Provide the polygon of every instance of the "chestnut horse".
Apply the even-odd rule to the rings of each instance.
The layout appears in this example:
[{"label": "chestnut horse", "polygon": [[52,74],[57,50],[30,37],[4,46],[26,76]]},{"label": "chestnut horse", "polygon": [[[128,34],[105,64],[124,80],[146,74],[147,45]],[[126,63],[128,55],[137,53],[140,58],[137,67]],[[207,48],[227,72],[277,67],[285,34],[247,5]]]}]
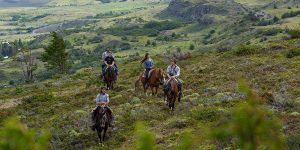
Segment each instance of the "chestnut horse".
[{"label": "chestnut horse", "polygon": [[137,90],[140,80],[141,81],[143,85],[144,92],[147,96],[147,90],[149,86],[152,92],[152,95],[157,95],[158,91],[159,85],[163,85],[164,81],[164,71],[163,69],[155,68],[157,69],[152,69],[149,73],[148,86],[146,86],[144,72],[140,74],[139,78],[138,79],[135,83],[135,90]]},{"label": "chestnut horse", "polygon": [[173,111],[174,111],[175,106],[175,102],[178,96],[178,101],[180,102],[180,97],[177,95],[179,95],[178,83],[177,83],[176,79],[172,79],[174,80],[170,80],[168,84],[169,84],[169,88],[168,90],[164,92],[164,97],[168,98],[167,99],[166,104],[172,112]]}]

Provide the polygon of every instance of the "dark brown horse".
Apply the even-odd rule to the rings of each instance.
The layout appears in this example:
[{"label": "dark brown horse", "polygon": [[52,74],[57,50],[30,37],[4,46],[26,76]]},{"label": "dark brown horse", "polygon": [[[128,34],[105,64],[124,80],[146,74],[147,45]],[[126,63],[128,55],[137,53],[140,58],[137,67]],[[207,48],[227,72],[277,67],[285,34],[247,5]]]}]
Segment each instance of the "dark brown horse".
[{"label": "dark brown horse", "polygon": [[107,89],[112,89],[114,88],[114,84],[117,78],[116,72],[114,68],[115,67],[108,67],[107,66],[106,71],[104,78],[105,83],[107,87]]},{"label": "dark brown horse", "polygon": [[135,89],[137,89],[140,81],[141,81],[143,85],[144,92],[147,96],[147,91],[148,87],[150,87],[151,91],[152,91],[152,95],[157,95],[159,86],[162,85],[163,85],[164,81],[164,73],[163,69],[155,68],[157,69],[152,69],[149,73],[148,85],[150,86],[147,86],[146,86],[144,73],[141,73],[141,74],[138,79],[135,83]]},{"label": "dark brown horse", "polygon": [[108,116],[107,112],[107,108],[103,106],[98,106],[95,111],[93,115],[93,118],[91,119],[95,120],[96,124],[96,129],[99,140],[99,144],[102,144],[104,142],[106,133],[109,125],[109,120],[107,114]]},{"label": "dark brown horse", "polygon": [[179,95],[178,83],[177,83],[176,79],[171,79],[173,80],[170,80],[168,84],[169,84],[169,89],[163,93],[166,95],[164,95],[167,99],[166,104],[172,112],[173,111],[174,111],[175,106],[175,102],[178,96],[178,101],[180,102],[180,97],[177,95]]}]

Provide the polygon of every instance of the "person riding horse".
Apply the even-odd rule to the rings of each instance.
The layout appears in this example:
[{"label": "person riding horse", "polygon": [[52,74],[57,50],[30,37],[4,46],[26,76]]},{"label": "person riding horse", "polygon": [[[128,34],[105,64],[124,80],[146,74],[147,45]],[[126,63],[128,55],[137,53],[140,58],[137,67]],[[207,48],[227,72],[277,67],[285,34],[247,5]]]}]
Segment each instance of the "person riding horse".
[{"label": "person riding horse", "polygon": [[106,74],[106,69],[109,67],[114,67],[115,73],[116,71],[116,76],[118,76],[118,71],[117,66],[116,66],[114,57],[111,50],[107,50],[109,51],[106,51],[104,55],[105,55],[104,61],[104,65],[101,67],[103,67],[102,70],[103,68],[102,73],[102,77],[104,81],[105,72]]},{"label": "person riding horse", "polygon": [[[105,51],[104,53],[103,51],[102,58],[103,62],[102,67],[102,80],[104,80],[104,78],[105,72],[108,66],[109,66],[107,62],[108,61],[109,61],[109,64],[112,60],[113,63],[109,65],[114,66],[115,72],[116,70],[116,74],[118,77],[118,68],[116,63],[115,62],[114,58],[115,58],[111,49],[109,48],[108,47]],[[111,58],[108,58],[108,60],[106,60],[108,56],[109,57]]]},{"label": "person riding horse", "polygon": [[177,62],[175,58],[171,59],[171,61],[169,67],[168,65],[167,71],[167,75],[168,79],[169,79],[165,85],[164,90],[166,92],[168,92],[170,90],[170,86],[169,82],[172,80],[176,80],[178,84],[179,93],[179,97],[181,98],[183,97],[182,86],[183,88],[183,83],[181,79],[179,79],[180,73],[180,68],[177,64]]},{"label": "person riding horse", "polygon": [[92,119],[93,125],[91,126],[92,130],[95,130],[96,126],[96,120],[94,116],[96,116],[96,110],[98,106],[103,107],[105,108],[107,113],[109,122],[109,126],[112,127],[113,125],[113,121],[114,117],[112,111],[112,110],[108,105],[110,101],[109,99],[109,95],[106,92],[106,87],[103,87],[99,89],[99,93],[96,98],[96,106],[92,111],[92,117],[93,115]]},{"label": "person riding horse", "polygon": [[150,57],[149,53],[146,53],[142,61],[141,62],[143,65],[144,63],[144,69],[145,69],[144,73],[145,81],[145,85],[147,88],[148,84],[149,76],[149,72],[153,69],[154,65],[154,63],[152,59]]}]

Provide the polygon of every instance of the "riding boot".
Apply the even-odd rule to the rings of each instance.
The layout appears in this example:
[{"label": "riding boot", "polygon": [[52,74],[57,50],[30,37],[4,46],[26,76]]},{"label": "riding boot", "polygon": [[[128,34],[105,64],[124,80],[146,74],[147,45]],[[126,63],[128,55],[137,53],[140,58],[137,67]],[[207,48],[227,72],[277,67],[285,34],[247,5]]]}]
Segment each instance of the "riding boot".
[{"label": "riding boot", "polygon": [[179,93],[179,97],[182,98],[183,98],[183,93],[182,90],[183,92],[182,88],[182,84],[178,84]]}]

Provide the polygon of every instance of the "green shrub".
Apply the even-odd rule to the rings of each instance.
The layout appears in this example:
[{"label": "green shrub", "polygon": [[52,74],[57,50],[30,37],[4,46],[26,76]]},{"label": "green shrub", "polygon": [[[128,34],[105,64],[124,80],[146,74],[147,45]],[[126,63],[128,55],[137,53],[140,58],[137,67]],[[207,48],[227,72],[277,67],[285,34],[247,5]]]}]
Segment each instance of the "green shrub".
[{"label": "green shrub", "polygon": [[235,54],[238,56],[242,56],[251,55],[257,53],[259,50],[261,48],[255,45],[242,45],[238,46],[235,50]]},{"label": "green shrub", "polygon": [[190,44],[189,49],[190,50],[194,50],[195,48],[194,44]]},{"label": "green shrub", "polygon": [[131,49],[131,45],[128,43],[123,43],[120,45],[120,49],[123,50],[127,50]]},{"label": "green shrub", "polygon": [[287,18],[294,17],[300,14],[300,11],[293,11],[285,13],[281,16],[282,19]]},{"label": "green shrub", "polygon": [[286,32],[289,34],[291,38],[295,39],[296,38],[300,38],[300,30],[298,29],[290,29]]},{"label": "green shrub", "polygon": [[136,146],[136,149],[139,150],[153,150],[157,149],[155,147],[155,142],[154,135],[150,132],[146,130],[145,126],[141,123],[137,123],[136,128],[136,132],[138,139]]},{"label": "green shrub", "polygon": [[295,134],[288,137],[286,143],[288,147],[288,149],[293,150],[300,150],[300,134],[299,132]]},{"label": "green shrub", "polygon": [[34,131],[30,130],[29,130],[23,125],[21,123],[18,119],[14,118],[11,118],[6,121],[4,126],[0,131],[0,149],[3,150],[46,150],[48,149],[48,145],[49,135],[47,132],[40,134]]},{"label": "green shrub", "polygon": [[246,81],[240,81],[239,88],[241,93],[247,93],[247,103],[242,103],[235,112],[233,118],[227,121],[227,123],[222,123],[219,128],[214,128],[212,133],[213,137],[219,140],[220,142],[225,141],[230,141],[235,140],[232,146],[237,147],[234,149],[252,150],[265,149],[280,150],[284,149],[285,146],[283,142],[283,136],[280,130],[281,128],[279,121],[275,118],[273,114],[267,112],[266,109],[259,105],[259,101],[261,101],[257,97],[252,91]]},{"label": "green shrub", "polygon": [[300,56],[300,48],[296,48],[298,49],[291,49],[287,52],[286,56],[287,58],[291,58],[295,57]]},{"label": "green shrub", "polygon": [[220,112],[215,108],[200,108],[202,109],[198,109],[192,110],[192,117],[197,120],[202,121],[206,121],[211,122],[217,120],[219,117],[220,119]]},{"label": "green shrub", "polygon": [[160,31],[167,30],[171,30],[182,26],[183,25],[179,22],[171,21],[164,21],[160,22],[156,21],[151,21],[147,23],[142,27],[145,29],[154,29]]}]

